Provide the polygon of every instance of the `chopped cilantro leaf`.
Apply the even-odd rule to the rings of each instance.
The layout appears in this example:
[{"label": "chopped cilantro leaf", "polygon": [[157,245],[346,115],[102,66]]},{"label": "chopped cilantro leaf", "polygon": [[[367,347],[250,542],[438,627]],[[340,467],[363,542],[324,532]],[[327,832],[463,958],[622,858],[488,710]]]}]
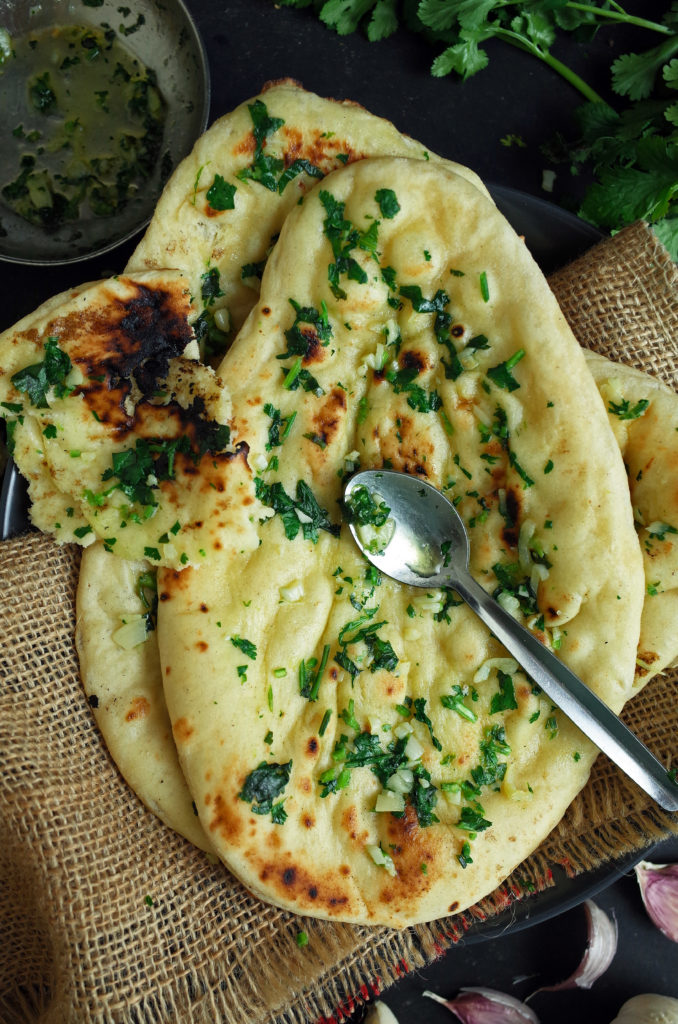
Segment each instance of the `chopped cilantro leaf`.
[{"label": "chopped cilantro leaf", "polygon": [[[380,528],[385,524],[390,514],[390,508],[381,500],[377,501],[374,496],[365,485],[360,485],[352,490],[345,503],[345,518],[347,522],[362,525],[370,524]],[[379,495],[375,495],[378,500]]]},{"label": "chopped cilantro leaf", "polygon": [[[274,807],[274,799],[282,794],[288,782],[292,767],[292,760],[284,764],[262,762],[258,767],[248,774],[239,795],[240,799],[251,804],[253,812],[261,815],[271,813]],[[276,823],[281,823],[286,819],[281,815],[282,803],[276,813],[278,819]]]},{"label": "chopped cilantro leaf", "polygon": [[224,294],[220,287],[220,272],[217,267],[213,267],[201,275],[201,296],[205,306],[212,306],[217,298],[223,296]]},{"label": "chopped cilantro leaf", "polygon": [[512,356],[507,360],[492,367],[487,370],[487,375],[497,386],[510,392],[518,389],[520,385],[513,376],[511,371],[516,365],[525,355],[525,349],[520,349]]},{"label": "chopped cilantro leaf", "polygon": [[510,675],[499,670],[498,674],[499,692],[494,694],[491,699],[490,710],[491,715],[501,712],[519,708],[515,695],[513,680]]},{"label": "chopped cilantro leaf", "polygon": [[33,405],[39,408],[48,408],[47,395],[50,388],[54,388],[55,395],[59,398],[66,397],[72,389],[65,384],[65,380],[72,368],[71,361],[67,353],[61,350],[58,346],[56,337],[47,337],[44,348],[44,361],[28,366],[14,374],[11,378],[11,382],[18,391],[25,393]]},{"label": "chopped cilantro leaf", "polygon": [[251,165],[238,172],[237,177],[241,180],[251,180],[274,192],[278,191],[280,174],[284,169],[284,160],[274,157],[264,152],[268,137],[276,132],[284,123],[283,119],[269,116],[265,103],[257,99],[253,104],[247,105],[252,120],[255,149],[254,159]]},{"label": "chopped cilantro leaf", "polygon": [[400,205],[393,190],[386,188],[381,188],[375,194],[375,199],[379,207],[382,216],[386,219],[392,219],[400,210]]},{"label": "chopped cilantro leaf", "polygon": [[649,405],[649,400],[641,399],[635,405],[631,406],[628,400],[623,400],[619,403],[615,403],[610,400],[608,411],[622,420],[632,420],[638,418],[644,414]]},{"label": "chopped cilantro leaf", "polygon": [[310,176],[319,179],[324,178],[324,172],[316,165],[305,159],[296,159],[286,168],[280,176],[277,187],[279,194],[282,194],[287,185],[292,180],[301,173],[304,172]]},{"label": "chopped cilantro leaf", "polygon": [[235,205],[234,197],[237,190],[236,186],[227,182],[220,174],[215,174],[214,181],[206,193],[206,198],[210,208],[216,211],[222,211],[234,209]]},{"label": "chopped cilantro leaf", "polygon": [[257,649],[254,643],[236,634],[236,635],[230,637],[230,642],[252,660],[256,660],[257,654]]}]

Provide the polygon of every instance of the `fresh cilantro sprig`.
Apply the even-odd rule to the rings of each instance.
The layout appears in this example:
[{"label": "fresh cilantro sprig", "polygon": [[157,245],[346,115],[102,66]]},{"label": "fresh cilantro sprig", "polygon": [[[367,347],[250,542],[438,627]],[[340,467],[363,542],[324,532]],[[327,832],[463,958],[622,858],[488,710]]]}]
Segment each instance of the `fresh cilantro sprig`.
[{"label": "fresh cilantro sprig", "polygon": [[[640,218],[650,222],[674,259],[678,261],[678,5],[672,2],[658,21],[632,15],[618,2],[565,0],[414,0],[401,6],[393,0],[279,0],[286,7],[314,7],[319,19],[342,36],[363,29],[371,41],[384,40],[395,32],[402,17],[404,27],[443,47],[432,62],[431,71],[436,78],[456,74],[464,80],[483,70],[490,62],[486,44],[493,39],[527,52],[569,83],[587,102],[576,111],[580,125],[580,139],[544,144],[545,155],[566,165],[577,175],[586,164],[595,176],[578,210],[580,216],[603,229],[616,230]],[[610,88],[627,106],[614,109],[577,73],[553,54],[562,35],[590,36],[599,29],[614,30],[616,25],[638,29],[639,51],[618,56],[610,67]]]}]

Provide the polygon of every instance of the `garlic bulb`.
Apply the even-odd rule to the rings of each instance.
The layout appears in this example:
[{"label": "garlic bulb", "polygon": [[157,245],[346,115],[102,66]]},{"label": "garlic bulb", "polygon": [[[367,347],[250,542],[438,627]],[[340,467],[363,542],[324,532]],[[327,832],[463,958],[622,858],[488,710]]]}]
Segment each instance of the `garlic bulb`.
[{"label": "garlic bulb", "polygon": [[612,1024],[678,1024],[678,999],[650,993],[635,996],[623,1004]]},{"label": "garlic bulb", "polygon": [[653,922],[666,937],[678,943],[678,864],[662,865],[641,861],[635,869],[643,901],[648,914]]},{"label": "garlic bulb", "polygon": [[531,1008],[514,998],[498,991],[482,988],[465,988],[453,999],[447,1000],[430,991],[423,991],[424,995],[444,1005],[461,1020],[463,1024],[539,1024],[539,1019]]},{"label": "garlic bulb", "polygon": [[386,1004],[378,1000],[371,1005],[364,1020],[364,1024],[398,1024],[397,1018]]}]

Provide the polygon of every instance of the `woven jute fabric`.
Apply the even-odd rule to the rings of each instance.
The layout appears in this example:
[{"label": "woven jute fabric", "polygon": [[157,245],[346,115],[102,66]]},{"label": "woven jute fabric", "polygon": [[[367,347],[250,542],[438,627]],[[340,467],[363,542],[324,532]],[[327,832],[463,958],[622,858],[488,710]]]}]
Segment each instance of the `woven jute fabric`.
[{"label": "woven jute fabric", "polygon": [[[569,873],[586,872],[678,830],[676,818],[663,812],[600,756],[590,781],[551,836],[500,888],[466,914],[402,931],[332,924],[302,918],[260,903],[218,865],[169,830],[144,808],[121,778],[98,733],[79,681],[73,638],[79,553],[34,532],[0,545],[1,649],[0,659],[0,1019],[3,1024],[242,1024],[296,1024],[340,1017],[359,999],[387,986],[404,971],[422,966],[462,936],[472,921],[488,918],[552,884],[554,869],[564,866]],[[673,386],[678,384],[678,274],[647,226],[638,223],[605,242],[552,278],[552,286],[581,343],[620,361],[646,369]],[[668,765],[671,741],[678,731],[677,671],[654,680],[627,705],[623,718]],[[299,949],[297,934],[306,931],[309,944]]]}]

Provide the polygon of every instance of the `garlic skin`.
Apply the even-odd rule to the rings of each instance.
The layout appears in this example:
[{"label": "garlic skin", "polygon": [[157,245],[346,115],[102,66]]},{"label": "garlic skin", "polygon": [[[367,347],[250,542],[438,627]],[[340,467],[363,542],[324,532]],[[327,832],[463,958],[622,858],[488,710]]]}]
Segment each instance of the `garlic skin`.
[{"label": "garlic skin", "polygon": [[422,994],[444,1005],[461,1020],[463,1024],[539,1024],[539,1019],[532,1009],[513,997],[494,990],[483,988],[463,988],[455,998],[448,1000],[426,989]]},{"label": "garlic skin", "polygon": [[371,1006],[364,1020],[364,1024],[398,1024],[398,1020],[388,1006],[377,999]]},{"label": "garlic skin", "polygon": [[661,995],[648,993],[635,996],[624,1003],[612,1024],[678,1024],[678,999]]},{"label": "garlic skin", "polygon": [[655,864],[641,860],[635,869],[644,905],[649,916],[658,929],[670,940],[678,943],[678,864]]},{"label": "garlic skin", "polygon": [[576,987],[590,989],[602,974],[608,969],[617,951],[618,931],[616,920],[607,916],[591,899],[584,902],[587,917],[588,931],[588,943],[580,965],[570,977],[555,985],[539,988],[538,992],[552,992]]}]

